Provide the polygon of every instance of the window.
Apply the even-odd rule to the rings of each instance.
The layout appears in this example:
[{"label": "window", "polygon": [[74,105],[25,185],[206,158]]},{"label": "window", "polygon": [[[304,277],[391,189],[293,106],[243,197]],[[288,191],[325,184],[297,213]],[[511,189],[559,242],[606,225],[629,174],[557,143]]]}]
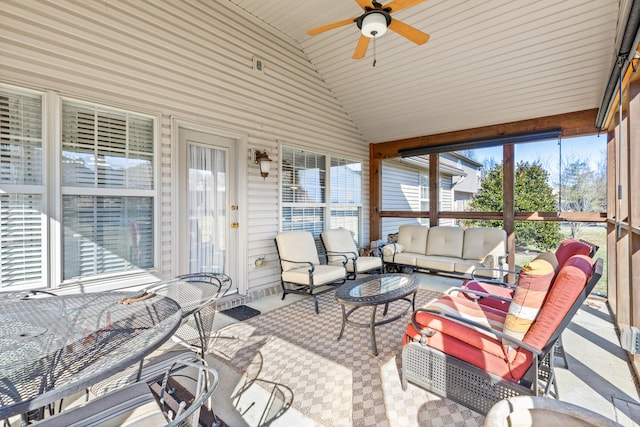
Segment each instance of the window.
[{"label": "window", "polygon": [[357,245],[360,241],[360,225],[362,198],[362,167],[361,163],[339,158],[332,157],[330,170],[331,216],[330,229],[344,228],[350,231]]},{"label": "window", "polygon": [[[281,227],[283,231],[294,230],[305,230],[311,232],[316,238],[325,228],[346,228],[352,232],[355,240],[359,241],[361,222],[362,200],[362,164],[359,162],[283,146],[281,167],[282,221]],[[328,195],[327,182],[330,182]]]},{"label": "window", "polygon": [[[154,268],[154,209],[156,194],[154,182],[154,167],[155,123],[153,118],[98,106],[61,99],[57,94],[35,95],[0,88],[1,159],[0,196],[0,219],[2,227],[0,235],[0,277],[3,287],[38,287],[57,286],[59,281],[91,278],[102,275]],[[61,103],[61,114],[49,123],[50,129],[43,129],[42,120],[47,97]],[[57,187],[54,180],[45,183],[43,173],[48,170],[59,173],[61,185]],[[42,135],[51,134],[59,127],[61,137],[60,146],[52,146],[57,142],[44,140]],[[61,271],[60,277],[50,283],[49,276],[50,271]],[[60,224],[60,232],[46,228],[50,219],[52,224]],[[47,150],[61,155],[42,155]],[[60,200],[60,204],[46,202]]]},{"label": "window", "polygon": [[69,102],[62,102],[62,148],[64,279],[124,271],[137,267],[145,269],[153,267],[153,120],[132,115]]}]

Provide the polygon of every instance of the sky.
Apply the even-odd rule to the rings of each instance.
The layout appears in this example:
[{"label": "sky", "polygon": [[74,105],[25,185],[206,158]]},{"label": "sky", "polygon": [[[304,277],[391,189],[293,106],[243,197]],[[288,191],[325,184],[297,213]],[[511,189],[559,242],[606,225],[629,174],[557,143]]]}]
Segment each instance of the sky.
[{"label": "sky", "polygon": [[[569,161],[578,159],[587,161],[592,170],[597,170],[598,164],[606,154],[607,134],[603,134],[583,137],[565,138],[562,139],[562,158],[565,165]],[[545,141],[520,144],[516,145],[515,152],[516,163],[525,160],[531,163],[539,160],[545,169],[550,172],[552,181],[557,181],[560,155],[558,140],[549,140]],[[501,162],[502,158],[502,146],[473,150],[475,154],[474,160],[482,163],[493,158],[497,162]]]}]

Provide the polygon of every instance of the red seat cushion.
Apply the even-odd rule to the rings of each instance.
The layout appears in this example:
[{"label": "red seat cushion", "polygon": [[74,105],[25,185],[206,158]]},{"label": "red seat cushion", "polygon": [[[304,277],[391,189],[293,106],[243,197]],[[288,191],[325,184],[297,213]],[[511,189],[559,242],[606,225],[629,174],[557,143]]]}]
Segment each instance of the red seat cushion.
[{"label": "red seat cushion", "polygon": [[[416,316],[416,321],[421,328],[431,330],[435,332],[431,337],[427,337],[427,345],[508,380],[517,381],[522,377],[531,364],[532,356],[529,352],[519,350],[511,363],[506,359],[501,340],[492,335],[460,324],[456,322],[440,316],[420,311]],[[464,317],[471,319],[486,319],[482,323],[489,324],[498,330],[507,313],[486,306],[482,306],[466,299],[447,295],[429,304],[429,308],[441,310],[446,312],[456,310]],[[420,333],[409,323],[404,338],[405,344],[414,339],[420,339]]]},{"label": "red seat cushion", "polygon": [[[469,281],[462,285],[463,288],[487,293],[512,300],[514,293],[514,288],[506,287],[498,285],[475,281]],[[490,297],[484,297],[478,300],[479,304],[491,307],[507,313],[510,302]],[[460,294],[463,295],[470,297],[465,294]]]}]

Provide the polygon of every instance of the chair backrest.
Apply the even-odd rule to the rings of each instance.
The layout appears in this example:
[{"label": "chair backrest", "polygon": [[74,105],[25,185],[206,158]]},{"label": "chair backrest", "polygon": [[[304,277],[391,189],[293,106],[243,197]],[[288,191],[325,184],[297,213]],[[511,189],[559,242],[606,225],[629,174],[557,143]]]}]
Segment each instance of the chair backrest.
[{"label": "chair backrest", "polygon": [[330,261],[344,261],[344,257],[342,256],[331,255],[331,252],[339,252],[346,256],[350,259],[357,258],[358,251],[350,231],[345,229],[335,229],[331,230],[326,230],[321,233],[321,237],[322,243],[327,253],[328,259]]},{"label": "chair backrest", "polygon": [[[175,385],[179,384],[184,385],[187,375],[180,370],[183,368],[191,368],[195,375],[188,377],[192,384],[185,386],[185,390],[189,395],[183,397],[190,402],[185,410],[181,413],[175,413],[175,418],[165,426],[167,427],[188,426],[193,427],[199,427],[200,423],[200,409],[207,403],[214,392],[217,386],[219,378],[217,372],[214,368],[206,366],[200,363],[186,362],[178,362],[168,371],[163,380],[160,395],[160,402],[166,402],[165,395],[165,390],[172,390],[177,386],[166,387],[175,372],[177,379]],[[164,413],[166,408],[162,408]]]},{"label": "chair backrest", "polygon": [[561,268],[554,281],[535,321],[523,339],[524,342],[542,350],[546,354],[551,349],[578,310],[589,295],[602,275],[603,267],[603,260],[598,258],[594,264],[587,255],[573,255]]},{"label": "chair backrest", "polygon": [[319,258],[314,238],[310,232],[306,231],[286,231],[277,234],[275,239],[276,247],[280,260],[282,271],[288,271],[296,268],[305,267],[299,263],[310,262],[316,264],[320,264]]},{"label": "chair backrest", "polygon": [[[200,409],[207,403],[217,387],[219,378],[216,369],[197,363],[181,361],[172,364],[161,378],[161,382],[137,382],[96,399],[91,400],[82,406],[68,410],[39,422],[44,427],[67,427],[71,426],[102,427],[106,425],[153,426],[175,427],[180,426],[198,427],[200,423]],[[156,403],[158,399],[161,406]]]},{"label": "chair backrest", "polygon": [[203,356],[208,347],[208,339],[213,329],[213,325],[216,309],[216,301],[226,293],[232,287],[232,281],[229,276],[219,273],[195,273],[179,276],[174,279],[159,283],[149,289],[160,295],[170,297],[179,304],[182,310],[183,325],[173,335],[190,346],[199,348]]}]

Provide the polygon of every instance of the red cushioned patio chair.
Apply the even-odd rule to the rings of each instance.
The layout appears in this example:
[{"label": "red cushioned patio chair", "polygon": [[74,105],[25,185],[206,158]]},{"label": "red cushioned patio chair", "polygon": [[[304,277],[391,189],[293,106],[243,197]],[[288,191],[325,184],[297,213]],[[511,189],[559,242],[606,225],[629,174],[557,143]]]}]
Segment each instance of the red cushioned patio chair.
[{"label": "red cushioned patio chair", "polygon": [[[435,393],[458,402],[482,414],[486,414],[491,407],[500,400],[517,395],[551,395],[550,389],[553,384],[556,399],[558,394],[554,373],[552,350],[560,336],[602,275],[602,260],[598,259],[595,263],[588,256],[577,255],[570,258],[556,276],[535,318],[521,340],[502,332],[505,312],[460,297],[446,295],[415,311],[405,333],[402,357],[402,386],[406,389],[408,381]],[[505,344],[512,349],[505,351]]]},{"label": "red cushioned patio chair", "polygon": [[[503,282],[498,280],[489,280],[484,277],[477,277],[474,272],[472,279],[464,283],[460,288],[475,291],[473,292],[464,292],[464,296],[476,300],[479,304],[486,305],[499,309],[503,311],[507,311],[517,283],[517,273],[512,271],[516,276],[516,282],[512,283]],[[559,267],[562,267],[571,256],[580,254],[589,256],[593,258],[599,247],[583,240],[569,239],[565,239],[558,247],[555,252],[555,256]]]}]

